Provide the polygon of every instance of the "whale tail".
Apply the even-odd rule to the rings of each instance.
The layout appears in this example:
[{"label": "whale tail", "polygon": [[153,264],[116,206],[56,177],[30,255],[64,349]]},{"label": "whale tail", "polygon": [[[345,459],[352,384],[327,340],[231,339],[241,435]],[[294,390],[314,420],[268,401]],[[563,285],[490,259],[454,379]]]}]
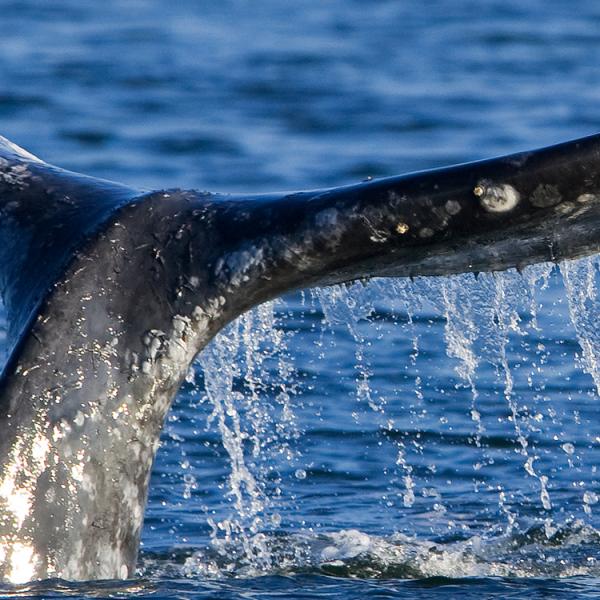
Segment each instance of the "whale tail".
[{"label": "whale tail", "polygon": [[326,190],[246,196],[172,190],[150,193],[58,169],[0,138],[0,289],[8,313],[10,358],[0,379],[0,417],[4,422],[0,453],[0,577],[13,581],[52,577],[88,579],[130,577],[135,565],[150,472],[164,417],[194,357],[224,325],[254,305],[292,289],[375,276],[443,275],[465,271],[496,270],[593,253],[600,249],[600,138],[596,136],[529,153]]}]

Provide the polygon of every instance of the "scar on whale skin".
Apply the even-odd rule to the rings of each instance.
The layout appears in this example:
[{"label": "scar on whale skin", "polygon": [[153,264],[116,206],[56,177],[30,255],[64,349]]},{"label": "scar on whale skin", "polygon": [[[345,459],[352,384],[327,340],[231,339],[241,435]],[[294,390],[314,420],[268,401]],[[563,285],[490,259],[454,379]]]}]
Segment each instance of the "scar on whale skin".
[{"label": "scar on whale skin", "polygon": [[135,570],[151,469],[166,414],[197,353],[228,323],[252,307],[291,290],[378,277],[438,276],[469,271],[492,271],[581,256],[600,251],[600,136],[593,136],[536,151],[335,188],[291,193],[232,195],[180,190],[149,192],[55,168],[0,137],[0,288],[9,323],[6,341],[8,356],[0,381],[0,579],[14,583],[56,577],[79,580],[131,577]]}]

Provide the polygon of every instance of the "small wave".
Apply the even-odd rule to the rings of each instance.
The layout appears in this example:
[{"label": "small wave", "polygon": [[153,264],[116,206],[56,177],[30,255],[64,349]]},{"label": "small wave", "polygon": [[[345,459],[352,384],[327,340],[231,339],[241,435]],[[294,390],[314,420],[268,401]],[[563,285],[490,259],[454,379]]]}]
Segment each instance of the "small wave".
[{"label": "small wave", "polygon": [[477,535],[464,540],[440,541],[422,540],[397,533],[386,537],[372,535],[356,530],[345,530],[324,534],[257,534],[250,541],[253,549],[250,556],[247,552],[248,545],[216,542],[211,546],[200,550],[182,549],[163,556],[143,553],[139,575],[151,577],[168,575],[202,579],[247,578],[274,575],[317,574],[348,578],[400,579],[485,577],[556,578],[579,576],[600,576],[600,532],[579,520],[557,527],[548,522],[530,527],[522,531],[493,535]]},{"label": "small wave", "polygon": [[17,585],[0,583],[0,598],[17,598],[42,599],[71,597],[76,598],[120,598],[142,597],[148,594],[152,594],[155,589],[154,583],[144,580],[129,580],[125,581],[109,580],[73,582],[60,579],[46,579],[48,580],[36,581]]}]

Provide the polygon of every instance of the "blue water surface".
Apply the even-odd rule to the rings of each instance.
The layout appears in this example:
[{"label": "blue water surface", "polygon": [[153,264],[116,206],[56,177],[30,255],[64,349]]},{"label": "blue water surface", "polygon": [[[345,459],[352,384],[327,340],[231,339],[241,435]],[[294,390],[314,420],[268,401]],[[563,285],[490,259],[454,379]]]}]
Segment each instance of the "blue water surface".
[{"label": "blue water surface", "polygon": [[[179,395],[166,425],[153,474],[137,578],[126,582],[74,583],[56,581],[1,588],[1,597],[280,598],[592,598],[600,596],[600,404],[593,375],[600,346],[596,293],[597,260],[566,266],[533,268],[523,274],[468,276],[430,281],[382,281],[292,295],[241,318],[203,353]],[[238,192],[315,188],[471,160],[554,143],[600,130],[600,6],[597,2],[356,0],[164,1],[0,0],[0,132],[50,163],[145,188],[177,187]],[[238,448],[243,462],[231,457]]]}]

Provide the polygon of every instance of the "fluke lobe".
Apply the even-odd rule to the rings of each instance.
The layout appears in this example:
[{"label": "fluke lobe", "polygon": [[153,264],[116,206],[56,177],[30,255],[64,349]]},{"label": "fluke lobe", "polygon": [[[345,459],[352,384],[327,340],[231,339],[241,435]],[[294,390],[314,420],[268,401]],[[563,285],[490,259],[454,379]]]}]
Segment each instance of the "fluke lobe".
[{"label": "fluke lobe", "polygon": [[15,582],[57,577],[73,580],[133,577],[150,474],[165,416],[193,358],[224,325],[249,308],[289,290],[376,276],[444,275],[468,271],[497,270],[589,254],[600,248],[600,135],[532,152],[326,190],[246,196],[171,190],[150,193],[64,171],[43,162],[0,137],[0,288],[7,313],[9,355],[0,382],[0,579]]}]

